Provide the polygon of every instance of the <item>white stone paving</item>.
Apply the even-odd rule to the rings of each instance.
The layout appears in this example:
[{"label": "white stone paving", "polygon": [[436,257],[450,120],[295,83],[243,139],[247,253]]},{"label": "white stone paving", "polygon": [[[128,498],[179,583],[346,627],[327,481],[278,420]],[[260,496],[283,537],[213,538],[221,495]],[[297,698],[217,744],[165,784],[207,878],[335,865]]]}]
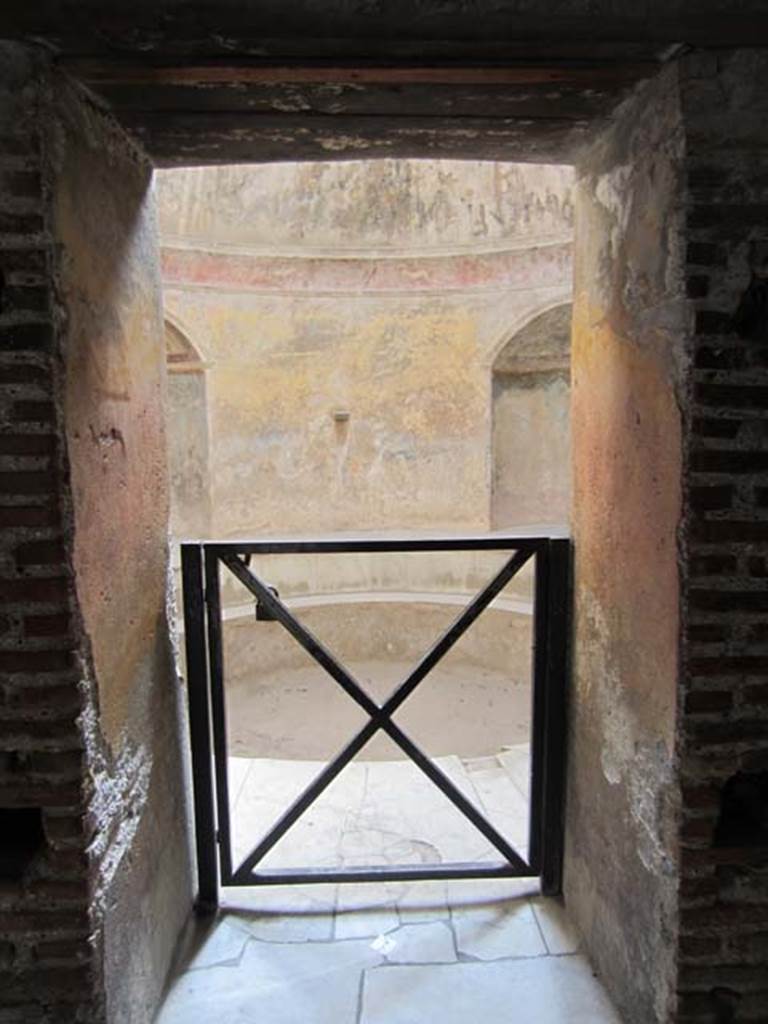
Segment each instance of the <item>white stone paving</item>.
[{"label": "white stone paving", "polygon": [[[581,950],[579,937],[559,903],[540,897],[536,879],[475,880],[235,888],[223,890],[219,915],[195,922],[156,1024],[399,1024],[471,1024],[476,1020],[513,1020],[518,1024],[622,1024]],[[401,762],[355,762],[330,786],[321,804],[274,849],[268,862],[275,866],[424,864],[498,856],[412,764]],[[503,750],[497,757],[437,759],[441,768],[523,851],[527,833],[528,749],[522,746]],[[243,857],[278,815],[322,767],[315,762],[258,761],[234,758],[230,767],[233,814],[239,825],[235,851]]]},{"label": "white stone paving", "polygon": [[[351,762],[264,858],[263,867],[303,867],[438,863],[452,861],[500,859],[494,848],[410,760]],[[325,767],[321,762],[232,757],[228,768],[234,861],[238,864],[287,807]],[[434,758],[436,765],[518,850],[525,854],[528,831],[528,780],[529,749],[527,744],[503,750],[500,755],[470,759],[449,756]]]}]

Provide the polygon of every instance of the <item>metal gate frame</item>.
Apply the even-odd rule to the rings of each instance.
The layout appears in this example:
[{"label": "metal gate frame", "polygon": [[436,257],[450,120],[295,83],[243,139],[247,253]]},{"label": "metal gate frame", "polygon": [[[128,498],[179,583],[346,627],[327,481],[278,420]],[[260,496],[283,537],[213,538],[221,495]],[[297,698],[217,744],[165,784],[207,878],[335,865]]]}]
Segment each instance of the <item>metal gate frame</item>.
[{"label": "metal gate frame", "polygon": [[[280,540],[182,543],[181,555],[198,882],[197,908],[204,913],[217,908],[219,885],[232,886],[468,878],[540,877],[543,893],[556,896],[561,890],[563,830],[570,561],[570,541],[561,538],[487,535],[437,538]],[[237,868],[232,864],[223,664],[220,568],[222,564],[254,594],[260,614],[280,622],[289,633],[369,716],[368,721],[285,812]],[[513,577],[532,558],[535,566],[533,633],[530,818],[528,856],[522,856],[392,719],[393,714]],[[438,551],[504,550],[512,554],[503,567],[473,599],[381,706],[376,703],[342,664],[292,614],[276,593],[249,569],[250,555]],[[320,868],[255,870],[257,864],[378,730],[385,731],[505,858],[500,864],[473,863],[331,869]]]}]

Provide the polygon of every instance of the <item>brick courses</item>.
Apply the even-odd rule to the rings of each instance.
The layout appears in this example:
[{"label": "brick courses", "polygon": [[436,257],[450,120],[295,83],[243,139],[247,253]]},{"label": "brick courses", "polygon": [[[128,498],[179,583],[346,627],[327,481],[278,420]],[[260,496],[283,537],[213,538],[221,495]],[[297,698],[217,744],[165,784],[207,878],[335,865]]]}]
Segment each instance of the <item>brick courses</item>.
[{"label": "brick courses", "polygon": [[21,122],[0,148],[0,528],[0,809],[39,807],[43,842],[21,878],[0,880],[0,982],[4,1022],[71,1021],[93,1019],[94,944],[90,940],[89,881],[84,810],[82,736],[78,718],[84,706],[74,662],[78,642],[70,606],[70,574],[65,547],[64,459],[56,397],[58,371],[50,243],[46,228],[46,199],[40,139]]},{"label": "brick courses", "polygon": [[680,701],[682,801],[679,967],[679,1024],[716,1020],[765,1021],[768,1017],[768,848],[737,842],[725,847],[716,837],[724,784],[735,775],[768,768],[768,629],[764,628],[768,605],[768,338],[744,340],[734,330],[733,317],[754,268],[755,243],[768,242],[768,183],[755,139],[739,148],[721,144],[718,103],[731,104],[736,55],[728,55],[713,69],[711,106],[686,101],[690,81],[682,84],[689,139],[687,175],[687,291],[695,311],[688,432],[685,526],[681,549],[687,569],[682,598],[686,621]]}]

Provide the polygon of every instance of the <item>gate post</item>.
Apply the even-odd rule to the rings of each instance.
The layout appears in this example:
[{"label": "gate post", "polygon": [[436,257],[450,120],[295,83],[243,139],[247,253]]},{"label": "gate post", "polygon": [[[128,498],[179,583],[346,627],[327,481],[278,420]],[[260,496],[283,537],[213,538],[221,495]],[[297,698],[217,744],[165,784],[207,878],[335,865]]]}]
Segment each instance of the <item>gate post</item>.
[{"label": "gate post", "polygon": [[545,685],[545,714],[544,785],[541,863],[541,889],[545,896],[560,896],[562,889],[566,752],[567,732],[567,691],[571,594],[570,579],[571,545],[569,539],[551,539],[548,546],[547,625]]},{"label": "gate post", "polygon": [[198,887],[195,905],[198,913],[213,913],[218,907],[218,877],[215,808],[214,804],[207,657],[205,638],[205,611],[202,566],[202,547],[198,543],[181,544],[181,556],[185,634],[186,668],[189,712]]}]

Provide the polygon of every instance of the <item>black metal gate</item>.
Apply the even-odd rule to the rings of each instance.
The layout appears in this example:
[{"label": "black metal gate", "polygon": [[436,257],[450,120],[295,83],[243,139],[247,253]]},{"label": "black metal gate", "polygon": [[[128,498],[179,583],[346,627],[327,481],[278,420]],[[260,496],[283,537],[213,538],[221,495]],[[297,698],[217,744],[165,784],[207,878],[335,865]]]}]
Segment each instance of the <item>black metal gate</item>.
[{"label": "black metal gate", "polygon": [[[199,893],[198,907],[209,910],[218,904],[218,887],[292,883],[409,880],[486,877],[540,877],[543,892],[556,895],[561,885],[568,607],[570,546],[564,539],[486,535],[419,539],[337,539],[183,544],[181,553]],[[277,621],[368,715],[368,721],[283,814],[240,864],[233,864],[228,790],[220,579],[222,565],[256,597],[258,615]],[[533,632],[530,821],[528,851],[516,850],[392,718],[395,712],[522,567],[533,558],[535,565]],[[459,615],[385,702],[379,706],[342,664],[295,617],[277,595],[249,566],[251,555],[388,552],[438,552],[496,550],[510,553],[504,565]],[[501,854],[499,864],[463,863],[394,867],[258,869],[263,858],[379,729],[386,733]]]}]

